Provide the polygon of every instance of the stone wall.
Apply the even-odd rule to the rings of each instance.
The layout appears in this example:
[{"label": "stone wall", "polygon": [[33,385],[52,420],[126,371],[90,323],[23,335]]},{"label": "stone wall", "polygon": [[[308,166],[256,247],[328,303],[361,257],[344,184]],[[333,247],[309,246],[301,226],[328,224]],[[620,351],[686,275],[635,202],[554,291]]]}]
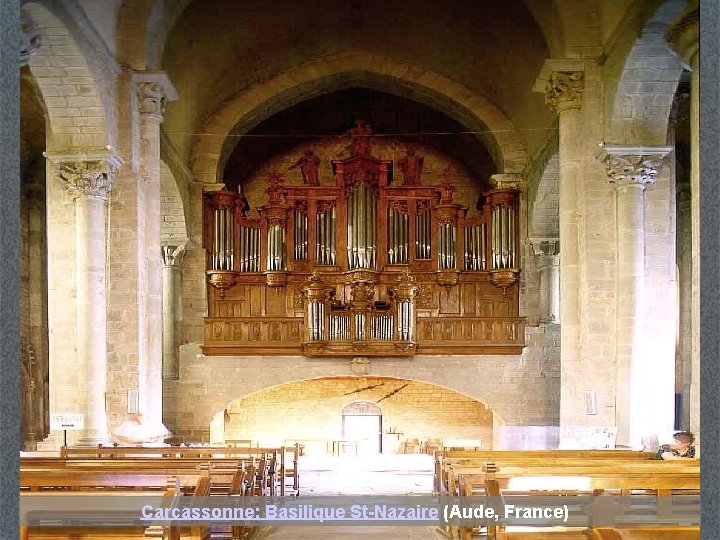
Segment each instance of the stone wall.
[{"label": "stone wall", "polygon": [[[496,429],[502,425],[523,426],[558,426],[560,368],[559,357],[559,332],[554,324],[526,330],[529,345],[521,356],[423,356],[395,359],[385,358],[371,359],[367,377],[388,377],[431,384],[460,393],[484,404],[493,415]],[[180,380],[164,382],[164,422],[179,437],[195,440],[209,440],[209,423],[217,413],[227,408],[229,404],[257,392],[284,384],[325,377],[345,377],[354,375],[349,359],[289,357],[208,357],[201,354],[198,345],[185,345],[180,348]]]},{"label": "stone wall", "polygon": [[371,377],[341,377],[297,382],[274,387],[233,402],[228,405],[224,433],[226,439],[250,439],[266,444],[280,444],[287,439],[352,439],[352,433],[343,430],[342,409],[354,401],[369,401],[378,404],[382,417],[382,433],[395,432],[396,436],[386,436],[384,452],[392,452],[396,444],[407,439],[438,439],[459,438],[483,440],[483,447],[491,447],[493,429],[492,414],[482,403],[441,387],[412,381]]}]

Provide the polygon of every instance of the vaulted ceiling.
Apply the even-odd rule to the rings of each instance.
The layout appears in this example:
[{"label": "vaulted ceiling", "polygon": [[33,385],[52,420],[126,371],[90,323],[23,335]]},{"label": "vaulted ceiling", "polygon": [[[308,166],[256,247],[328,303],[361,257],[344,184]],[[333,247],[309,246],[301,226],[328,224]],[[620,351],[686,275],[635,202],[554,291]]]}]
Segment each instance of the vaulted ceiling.
[{"label": "vaulted ceiling", "polygon": [[[182,99],[169,107],[165,121],[165,130],[183,157],[189,158],[194,135],[201,131],[206,120],[220,105],[250,86],[304,63],[321,62],[326,57],[348,50],[362,50],[410,66],[414,72],[403,76],[417,81],[417,89],[393,87],[395,81],[380,79],[369,65],[365,73],[355,73],[352,87],[367,87],[395,95],[407,101],[418,101],[458,123],[457,129],[471,132],[478,129],[450,113],[451,106],[440,99],[422,99],[423,77],[439,76],[464,85],[469,93],[489,99],[514,124],[526,146],[533,147],[543,139],[552,123],[553,112],[545,106],[542,95],[531,92],[531,84],[549,53],[544,36],[533,15],[520,0],[497,2],[479,2],[472,0],[450,0],[443,2],[360,0],[343,1],[321,0],[299,4],[292,0],[265,2],[259,0],[235,1],[195,0],[184,10],[171,31],[164,49],[162,68],[168,72]],[[319,67],[317,84],[324,84],[318,95],[348,89],[347,83],[327,84]],[[247,126],[244,132],[254,128],[274,114],[268,104],[268,114],[258,116],[254,126]],[[553,24],[551,13],[545,24]]]}]

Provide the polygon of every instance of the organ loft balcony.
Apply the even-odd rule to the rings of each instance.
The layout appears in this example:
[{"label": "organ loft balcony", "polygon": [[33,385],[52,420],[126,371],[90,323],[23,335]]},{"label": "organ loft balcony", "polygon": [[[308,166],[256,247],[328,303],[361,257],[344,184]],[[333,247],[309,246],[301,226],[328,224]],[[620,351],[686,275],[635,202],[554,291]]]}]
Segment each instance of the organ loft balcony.
[{"label": "organ loft balcony", "polygon": [[212,355],[401,356],[420,354],[520,354],[525,344],[524,319],[519,316],[519,189],[502,185],[480,193],[474,212],[455,202],[451,170],[442,185],[423,185],[423,158],[411,147],[399,161],[377,159],[371,155],[372,131],[360,121],[349,133],[348,157],[332,160],[333,183],[320,183],[318,173],[319,158],[309,149],[294,164],[300,168],[303,185],[287,185],[279,172],[268,174],[265,203],[252,210],[243,193],[224,190],[205,193],[203,238],[206,255],[209,316],[205,318],[203,353]]}]

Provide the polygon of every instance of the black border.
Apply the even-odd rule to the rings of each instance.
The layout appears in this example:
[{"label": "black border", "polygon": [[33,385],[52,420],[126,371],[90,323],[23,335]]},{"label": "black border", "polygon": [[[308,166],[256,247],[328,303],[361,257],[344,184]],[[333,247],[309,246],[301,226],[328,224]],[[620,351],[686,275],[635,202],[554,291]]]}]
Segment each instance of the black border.
[{"label": "black border", "polygon": [[700,250],[702,255],[700,262],[701,281],[700,292],[700,340],[701,362],[700,366],[701,452],[701,539],[706,540],[716,540],[720,538],[720,513],[718,509],[720,486],[719,439],[720,429],[720,335],[718,324],[720,317],[720,222],[718,214],[720,183],[720,11],[719,0],[701,0],[699,21],[700,29],[700,179]]},{"label": "black border", "polygon": [[19,329],[19,156],[19,0],[0,0],[0,340],[0,539],[18,538],[20,421],[19,396],[19,360],[20,356]]},{"label": "black border", "polygon": [[[701,539],[706,540],[720,540],[720,514],[718,506],[720,487],[719,439],[720,429],[720,304],[720,223],[718,211],[720,184],[720,0],[700,0],[700,95],[700,146],[701,178],[700,182],[701,272],[701,362],[702,506]],[[19,72],[18,68],[19,20],[19,0],[0,0],[0,255],[0,377],[0,539],[18,538],[20,420],[19,401],[19,180]]]}]

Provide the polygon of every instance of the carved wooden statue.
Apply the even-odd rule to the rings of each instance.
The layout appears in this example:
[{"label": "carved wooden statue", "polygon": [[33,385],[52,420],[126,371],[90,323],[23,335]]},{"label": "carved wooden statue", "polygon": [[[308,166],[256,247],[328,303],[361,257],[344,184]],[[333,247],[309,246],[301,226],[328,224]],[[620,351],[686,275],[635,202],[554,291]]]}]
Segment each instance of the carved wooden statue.
[{"label": "carved wooden statue", "polygon": [[364,155],[370,155],[371,139],[373,131],[369,124],[365,120],[358,119],[355,126],[348,131],[347,134],[352,141],[348,147],[351,156]]},{"label": "carved wooden statue", "polygon": [[409,147],[406,152],[407,154],[404,158],[399,161],[398,164],[403,176],[403,186],[411,186],[420,185],[420,178],[422,173],[424,162],[424,157],[415,154],[415,150],[414,147]]},{"label": "carved wooden statue", "polygon": [[308,185],[317,186],[319,185],[319,175],[318,171],[321,159],[316,156],[312,150],[307,150],[299,160],[288,168],[293,169],[299,166],[300,168],[304,184]]}]

